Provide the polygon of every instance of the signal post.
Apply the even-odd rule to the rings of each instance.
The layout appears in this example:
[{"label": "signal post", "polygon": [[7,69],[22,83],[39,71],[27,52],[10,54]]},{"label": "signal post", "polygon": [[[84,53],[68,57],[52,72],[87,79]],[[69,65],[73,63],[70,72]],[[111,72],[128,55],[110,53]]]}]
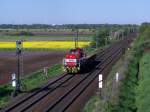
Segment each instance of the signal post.
[{"label": "signal post", "polygon": [[21,82],[20,78],[21,72],[21,67],[20,62],[21,58],[20,60],[22,53],[22,41],[20,40],[18,41],[16,41],[16,48],[17,62],[17,71],[16,80],[16,84],[14,94],[13,96],[15,96],[19,93],[21,92]]}]

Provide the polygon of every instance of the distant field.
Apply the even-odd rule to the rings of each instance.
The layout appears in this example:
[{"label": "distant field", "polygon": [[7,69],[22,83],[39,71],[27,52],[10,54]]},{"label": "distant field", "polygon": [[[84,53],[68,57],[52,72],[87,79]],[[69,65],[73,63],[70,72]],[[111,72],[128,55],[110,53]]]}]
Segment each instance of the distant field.
[{"label": "distant field", "polygon": [[[14,41],[18,40],[33,41],[65,41],[63,40],[68,41],[73,41],[75,38],[75,36],[0,36],[0,41]],[[90,36],[79,36],[79,40],[82,41],[91,41],[92,40],[92,36],[88,35]]]}]

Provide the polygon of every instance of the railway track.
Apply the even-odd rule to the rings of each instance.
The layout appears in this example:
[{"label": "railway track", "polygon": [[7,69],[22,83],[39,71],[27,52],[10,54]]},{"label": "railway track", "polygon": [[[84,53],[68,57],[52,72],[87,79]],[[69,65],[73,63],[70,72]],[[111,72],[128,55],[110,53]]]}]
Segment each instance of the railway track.
[{"label": "railway track", "polygon": [[8,105],[4,110],[3,108],[2,112],[27,112],[35,111],[35,112],[39,111],[50,112],[48,111],[55,112],[59,112],[66,111],[70,106],[80,95],[84,93],[84,92],[93,82],[97,77],[97,76],[105,70],[106,70],[106,68],[111,66],[122,54],[123,49],[128,46],[131,41],[131,40],[126,39],[124,40],[112,45],[112,46],[107,48],[99,53],[97,53],[97,58],[95,59],[99,62],[98,63],[93,69],[93,70],[88,73],[82,74],[71,75],[69,74],[65,74],[58,78],[52,82],[49,83],[37,91],[34,92],[28,95],[11,105]]},{"label": "railway track", "polygon": [[[96,74],[99,70],[98,68],[97,70],[93,70],[95,71],[91,74],[85,76],[87,77],[85,77],[80,80],[81,81],[75,84],[60,97],[54,102],[51,102],[47,105],[49,105],[48,108],[47,108],[43,111],[47,112],[49,111],[53,112],[57,112],[55,111],[60,112],[65,111],[76,99],[92,82],[97,76],[97,74]],[[117,55],[111,55],[114,52],[111,52],[109,56],[108,54],[107,57],[105,54],[105,60],[102,61],[106,63],[101,63],[98,65],[96,66],[101,66],[101,70],[100,68],[101,72],[112,60],[114,60],[115,57],[113,57]],[[41,111],[43,110],[38,110],[38,107],[35,111],[34,109],[35,112],[37,111]],[[119,50],[119,53],[121,53],[121,50]]]},{"label": "railway track", "polygon": [[3,112],[7,111],[11,111],[18,106],[27,101],[31,98],[38,94],[49,87],[50,86],[56,83],[61,80],[64,80],[67,76],[68,78],[67,77],[66,81],[73,77],[74,76],[70,76],[66,74],[63,75],[52,82],[48,84],[40,89],[28,95],[22,99],[15,103],[9,107],[1,111],[5,111]]},{"label": "railway track", "polygon": [[[52,82],[48,84],[39,90],[33,93],[22,99],[16,103],[5,109],[3,111],[9,112],[9,111],[13,112],[11,111],[17,111],[15,110],[22,112],[20,111],[24,111],[31,107],[31,106],[35,104],[51,92],[58,88],[59,87],[67,81],[76,76],[77,75],[73,75],[65,74],[64,75]],[[47,88],[52,88],[51,90],[47,91],[48,92],[43,93],[44,90],[49,89]],[[105,52],[103,51],[101,55],[102,56],[103,56]],[[53,88],[51,87],[55,87]]]},{"label": "railway track", "polygon": [[[96,70],[91,74],[93,75],[89,75],[87,76],[78,83],[71,88],[62,96],[47,108],[43,111],[47,112],[51,111],[52,112],[57,112],[55,111],[60,112],[65,111],[78,97],[78,95],[79,97],[81,93],[82,94],[86,88],[90,85],[97,76],[100,71],[101,73],[103,69],[113,60],[114,56],[117,56],[115,55],[106,60],[107,62],[105,64],[103,63],[98,66],[101,66],[101,69],[100,70]],[[74,94],[75,93],[77,94]],[[66,105],[63,105],[64,104]]]}]

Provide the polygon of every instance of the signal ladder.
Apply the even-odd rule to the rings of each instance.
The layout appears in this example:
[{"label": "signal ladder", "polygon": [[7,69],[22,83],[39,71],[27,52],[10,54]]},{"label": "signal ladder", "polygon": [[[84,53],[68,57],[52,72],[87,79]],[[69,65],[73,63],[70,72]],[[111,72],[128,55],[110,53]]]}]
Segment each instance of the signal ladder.
[{"label": "signal ladder", "polygon": [[20,58],[20,75],[23,76],[24,74],[24,66],[23,59],[23,55],[21,53]]}]

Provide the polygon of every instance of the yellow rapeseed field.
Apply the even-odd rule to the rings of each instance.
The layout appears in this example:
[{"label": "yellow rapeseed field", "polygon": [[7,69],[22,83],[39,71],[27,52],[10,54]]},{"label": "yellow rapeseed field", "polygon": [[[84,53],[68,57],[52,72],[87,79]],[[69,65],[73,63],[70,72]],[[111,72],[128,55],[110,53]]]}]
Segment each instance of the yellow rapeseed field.
[{"label": "yellow rapeseed field", "polygon": [[[37,49],[41,49],[41,48],[45,49],[49,48],[50,49],[63,49],[74,48],[74,45],[75,43],[71,41],[25,41],[27,42],[23,42],[23,48],[28,48]],[[16,48],[16,43],[14,42],[0,42],[0,49],[9,48]],[[88,42],[84,41],[86,42],[78,42],[79,47],[85,47],[89,45],[91,43],[89,42]]]}]

